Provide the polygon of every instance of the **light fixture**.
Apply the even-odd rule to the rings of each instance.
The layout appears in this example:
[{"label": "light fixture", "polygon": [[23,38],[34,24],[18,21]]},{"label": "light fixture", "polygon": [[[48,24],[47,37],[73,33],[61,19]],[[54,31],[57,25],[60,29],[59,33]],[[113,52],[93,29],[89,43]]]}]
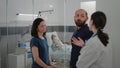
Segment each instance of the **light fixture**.
[{"label": "light fixture", "polygon": [[50,12],[51,15],[51,12],[55,11],[53,10],[45,10],[43,11],[39,11],[38,14],[26,14],[18,13],[15,15],[22,16],[28,16],[33,17],[31,16],[35,17],[39,17],[40,16],[41,18],[41,13],[45,13]]},{"label": "light fixture", "polygon": [[15,15],[24,16],[39,16],[36,14],[24,14],[18,13]]},{"label": "light fixture", "polygon": [[39,13],[44,13],[49,12],[53,12],[55,10],[45,10],[43,11],[39,11]]},{"label": "light fixture", "polygon": [[53,8],[53,5],[49,5],[49,8]]}]

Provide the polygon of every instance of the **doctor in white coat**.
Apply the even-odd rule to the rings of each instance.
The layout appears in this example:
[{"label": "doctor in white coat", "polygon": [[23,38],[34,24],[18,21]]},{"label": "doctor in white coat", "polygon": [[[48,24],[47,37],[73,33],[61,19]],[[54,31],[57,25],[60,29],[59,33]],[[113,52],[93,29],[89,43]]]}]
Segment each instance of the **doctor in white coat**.
[{"label": "doctor in white coat", "polygon": [[81,55],[79,57],[77,64],[77,68],[112,68],[112,50],[109,44],[108,45],[109,41],[109,38],[107,34],[103,32],[103,29],[106,24],[106,16],[103,12],[99,11],[96,11],[96,12],[92,14],[91,19],[89,25],[90,23],[89,29],[94,33],[92,37],[89,39],[87,43],[85,43],[81,40],[83,39],[78,38],[80,39],[72,38],[74,45],[75,43],[78,47],[79,46],[83,47],[81,51],[80,50]]}]

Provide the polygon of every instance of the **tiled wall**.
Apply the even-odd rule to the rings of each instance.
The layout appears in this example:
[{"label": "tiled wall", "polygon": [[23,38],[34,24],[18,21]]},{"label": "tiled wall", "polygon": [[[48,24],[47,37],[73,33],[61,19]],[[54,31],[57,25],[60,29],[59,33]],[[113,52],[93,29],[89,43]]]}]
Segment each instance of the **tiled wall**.
[{"label": "tiled wall", "polygon": [[[19,34],[23,35],[29,32],[30,30],[30,26],[25,26],[27,27],[7,27],[9,28],[4,27],[0,27],[0,31],[1,33],[0,34],[3,35],[8,35],[6,34],[11,35]],[[75,26],[47,26],[47,32],[57,31],[58,32],[73,32],[75,30]],[[7,33],[7,31],[8,31],[8,32]]]}]

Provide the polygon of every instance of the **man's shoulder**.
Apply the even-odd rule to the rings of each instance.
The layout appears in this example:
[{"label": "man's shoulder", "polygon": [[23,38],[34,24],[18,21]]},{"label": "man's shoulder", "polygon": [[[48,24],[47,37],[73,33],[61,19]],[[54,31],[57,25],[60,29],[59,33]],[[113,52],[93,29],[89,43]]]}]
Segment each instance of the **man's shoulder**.
[{"label": "man's shoulder", "polygon": [[84,31],[82,32],[90,31],[88,25],[86,24],[78,30],[81,32]]}]

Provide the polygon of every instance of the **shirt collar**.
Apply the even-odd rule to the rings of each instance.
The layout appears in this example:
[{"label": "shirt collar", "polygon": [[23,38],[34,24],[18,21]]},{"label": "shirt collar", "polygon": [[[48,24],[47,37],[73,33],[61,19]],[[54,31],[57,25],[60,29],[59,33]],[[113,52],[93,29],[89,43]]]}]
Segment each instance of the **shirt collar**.
[{"label": "shirt collar", "polygon": [[98,34],[97,33],[98,32],[93,33],[92,37],[94,37]]}]

